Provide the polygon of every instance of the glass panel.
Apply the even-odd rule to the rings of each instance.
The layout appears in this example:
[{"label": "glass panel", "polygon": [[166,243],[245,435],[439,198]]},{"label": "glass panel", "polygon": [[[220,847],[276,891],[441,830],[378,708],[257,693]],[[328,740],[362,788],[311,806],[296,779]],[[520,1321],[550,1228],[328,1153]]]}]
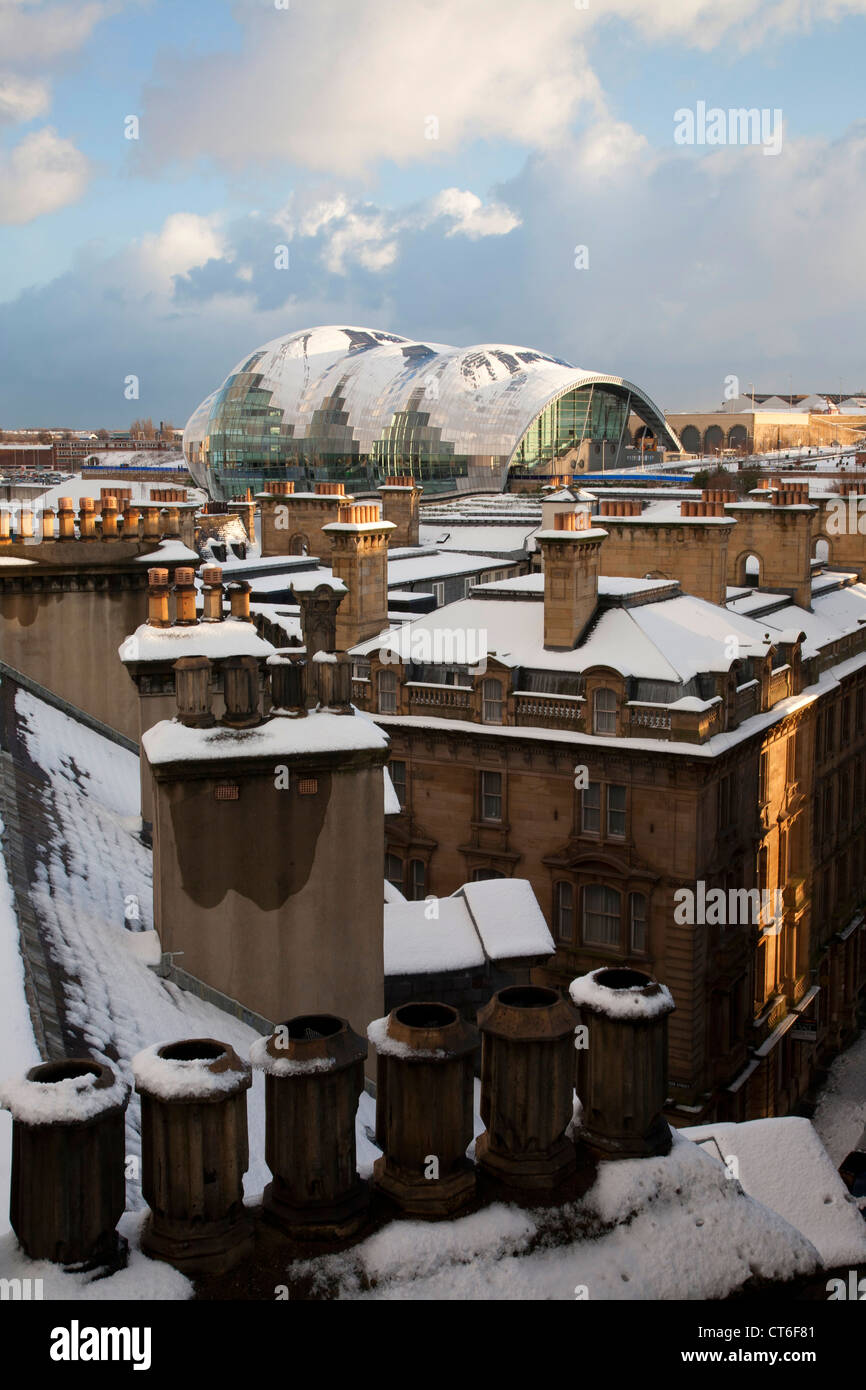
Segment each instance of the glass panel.
[{"label": "glass panel", "polygon": [[600,830],[601,784],[591,782],[582,792],[582,831],[597,834]]},{"label": "glass panel", "polygon": [[486,771],[481,773],[482,807],[482,819],[486,820],[497,821],[501,820],[502,806],[502,779],[499,773]]},{"label": "glass panel", "polygon": [[560,881],[555,886],[554,919],[554,935],[559,940],[569,942],[573,940],[573,907],[574,891],[571,883]]},{"label": "glass panel", "polygon": [[626,786],[612,784],[607,787],[607,823],[608,835],[618,837],[624,837],[626,833]]},{"label": "glass panel", "polygon": [[647,900],[644,894],[637,893],[631,893],[630,898],[631,950],[637,953],[645,954],[647,950]]},{"label": "glass panel", "polygon": [[620,907],[621,897],[619,892],[606,886],[592,885],[583,889],[583,942],[589,944],[619,947],[621,939]]}]

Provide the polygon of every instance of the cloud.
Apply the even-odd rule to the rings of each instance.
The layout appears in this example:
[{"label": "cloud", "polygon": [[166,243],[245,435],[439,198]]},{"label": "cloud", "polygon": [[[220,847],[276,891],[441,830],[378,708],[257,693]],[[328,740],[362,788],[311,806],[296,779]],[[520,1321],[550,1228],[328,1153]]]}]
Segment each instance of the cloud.
[{"label": "cloud", "polygon": [[0,152],[0,222],[16,224],[27,223],[44,214],[52,212],[78,200],[84,193],[90,174],[90,163],[71,141],[61,138],[50,126],[26,135],[11,149]]},{"label": "cloud", "polygon": [[242,6],[237,14],[244,26],[242,53],[177,56],[160,64],[160,81],[147,88],[144,106],[148,135],[139,153],[147,169],[177,161],[183,166],[210,159],[237,171],[277,161],[345,176],[356,175],[383,158],[402,163],[441,156],[471,139],[505,138],[527,147],[558,142],[579,110],[596,110],[601,92],[581,50],[581,18],[572,5],[520,0],[378,0],[372,5],[346,5],[344,0],[294,0],[290,9]]},{"label": "cloud", "polygon": [[294,0],[286,10],[249,1],[235,7],[242,34],[239,52],[167,54],[144,97],[147,138],[137,152],[144,170],[213,163],[233,171],[284,164],[349,178],[367,174],[381,161],[432,163],[472,140],[503,140],[536,152],[562,147],[578,122],[615,124],[591,62],[593,46],[605,44],[610,19],[625,20],[647,43],[678,43],[707,51],[723,42],[738,50],[866,10],[866,0],[667,0],[592,0],[584,10],[567,0],[379,0],[367,5],[347,5],[344,0]]},{"label": "cloud", "polygon": [[50,106],[50,98],[47,84],[39,80],[25,78],[13,75],[0,75],[0,123],[5,124],[11,122],[26,122],[46,113]]},{"label": "cloud", "polygon": [[118,9],[118,3],[44,3],[40,0],[0,0],[0,51],[7,66],[37,65],[42,69],[58,58],[78,50],[89,37],[97,23]]},{"label": "cloud", "polygon": [[[825,389],[842,377],[845,390],[862,389],[862,326],[866,304],[861,255],[866,235],[866,122],[835,142],[788,140],[779,159],[764,159],[760,147],[653,150],[603,119],[553,153],[536,153],[485,202],[471,190],[447,188],[429,201],[388,208],[336,187],[293,196],[283,208],[235,219],[181,212],[113,257],[94,246],[80,256],[73,271],[0,307],[0,419],[6,427],[43,420],[48,400],[54,417],[79,426],[127,424],[131,413],[122,393],[126,373],[139,375],[143,389],[136,413],[183,419],[247,352],[278,335],[320,323],[361,323],[432,341],[522,343],[635,381],[668,409],[718,405],[727,374],[783,392],[791,372],[796,390]],[[597,158],[612,143],[620,159],[602,179]],[[280,243],[291,248],[289,268],[278,270],[274,251]],[[575,246],[588,247],[588,269],[576,269]]]},{"label": "cloud", "polygon": [[441,191],[431,202],[431,220],[440,217],[452,220],[452,225],[446,232],[447,237],[462,234],[474,239],[481,237],[505,235],[519,225],[520,219],[507,207],[495,201],[485,206],[478,196],[469,191],[453,187]]}]

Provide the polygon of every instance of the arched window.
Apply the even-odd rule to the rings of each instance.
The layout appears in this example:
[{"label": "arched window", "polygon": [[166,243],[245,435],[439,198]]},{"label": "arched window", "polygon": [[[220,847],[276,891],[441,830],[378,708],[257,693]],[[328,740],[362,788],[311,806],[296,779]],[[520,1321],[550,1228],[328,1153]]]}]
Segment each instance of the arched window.
[{"label": "arched window", "polygon": [[290,538],[289,547],[289,554],[294,555],[304,555],[309,553],[309,541],[307,536],[302,533],[296,533]]},{"label": "arched window", "polygon": [[640,893],[630,893],[629,898],[631,950],[636,953],[645,954],[648,948],[647,921],[647,899],[645,895]]},{"label": "arched window", "polygon": [[482,682],[482,719],[484,723],[502,724],[503,720],[503,707],[502,684],[498,679],[488,678]]},{"label": "arched window", "polygon": [[596,734],[616,734],[616,711],[617,703],[616,692],[609,688],[600,688],[595,691],[593,698],[593,729]]},{"label": "arched window", "polygon": [[381,671],[378,677],[378,712],[383,713],[397,713],[397,676],[393,671]]},{"label": "arched window", "polygon": [[479,882],[497,879],[503,879],[505,876],[501,871],[488,867],[474,869],[471,876],[471,881],[475,882]]},{"label": "arched window", "polygon": [[385,860],[385,879],[402,894],[403,890],[403,864],[401,859],[397,856],[391,853],[386,853]]},{"label": "arched window", "polygon": [[557,941],[568,942],[573,941],[574,916],[574,891],[571,882],[560,881],[555,884],[554,893],[554,936]]},{"label": "arched window", "polygon": [[582,939],[585,944],[613,947],[619,947],[621,943],[621,896],[618,891],[603,885],[590,885],[583,889],[583,920]]}]

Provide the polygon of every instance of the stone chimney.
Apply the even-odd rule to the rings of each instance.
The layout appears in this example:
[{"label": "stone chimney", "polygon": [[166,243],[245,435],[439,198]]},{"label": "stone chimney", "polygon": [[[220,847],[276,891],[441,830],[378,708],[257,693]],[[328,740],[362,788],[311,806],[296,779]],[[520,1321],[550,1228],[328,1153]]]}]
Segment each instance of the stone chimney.
[{"label": "stone chimney", "polygon": [[571,650],[576,646],[596,611],[602,542],[607,536],[606,530],[588,525],[586,515],[570,512],[556,514],[554,529],[535,533],[541,550],[545,580],[544,593],[544,647],[553,650]]},{"label": "stone chimney", "polygon": [[348,592],[337,614],[336,647],[338,651],[346,651],[359,642],[380,632],[387,624],[387,568],[389,535],[395,528],[393,522],[382,519],[376,505],[350,505],[340,508],[338,520],[323,527],[332,542],[331,566],[333,575],[344,583]]},{"label": "stone chimney", "polygon": [[423,490],[410,475],[397,475],[378,488],[381,499],[383,519],[394,523],[395,529],[390,540],[391,547],[404,546],[417,546],[419,542],[419,502]]},{"label": "stone chimney", "polygon": [[[348,709],[344,715],[316,708],[303,717],[258,714],[257,663],[247,656],[222,661],[226,709],[215,728],[192,727],[169,717],[142,733],[142,748],[153,777],[154,923],[164,952],[178,955],[175,969],[257,1016],[257,1027],[300,1014],[323,1013],[361,1020],[381,1017],[384,1000],[382,869],[384,852],[383,767],[388,755],[388,737],[370,721]],[[181,684],[187,721],[208,715],[196,668],[189,667]],[[341,675],[340,662],[306,663],[335,669]],[[282,696],[296,702],[297,690]]]},{"label": "stone chimney", "polygon": [[354,499],[346,495],[344,483],[318,482],[313,493],[294,491],[294,484],[285,484],[282,493],[268,491],[258,495],[261,514],[261,544],[263,557],[305,553],[325,558],[330,554],[331,539],[325,532],[326,525],[337,520],[341,508]]}]

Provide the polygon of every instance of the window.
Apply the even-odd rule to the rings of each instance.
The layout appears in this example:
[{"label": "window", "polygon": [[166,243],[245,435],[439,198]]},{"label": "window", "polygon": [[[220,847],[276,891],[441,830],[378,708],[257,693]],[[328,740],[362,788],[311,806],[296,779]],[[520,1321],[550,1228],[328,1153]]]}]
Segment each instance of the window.
[{"label": "window", "polygon": [[385,857],[385,879],[402,894],[403,890],[403,864],[401,859],[397,856],[388,852]]},{"label": "window", "polygon": [[590,782],[581,794],[581,825],[583,833],[590,833],[599,834],[601,827],[600,813],[601,801],[601,784],[596,782]]},{"label": "window", "polygon": [[482,682],[482,722],[501,724],[503,720],[503,708],[502,685],[499,680],[488,678]]},{"label": "window", "polygon": [[554,936],[557,941],[569,942],[573,941],[574,892],[572,884],[561,880],[554,885]]},{"label": "window", "polygon": [[761,805],[765,804],[769,798],[769,770],[768,753],[765,751],[760,754],[759,767],[759,779],[758,800]]},{"label": "window", "polygon": [[401,760],[392,760],[387,764],[394,790],[402,810],[406,804],[406,762]]},{"label": "window", "polygon": [[595,691],[593,698],[594,720],[594,733],[599,734],[616,734],[616,710],[617,702],[615,690],[607,688],[601,688]]},{"label": "window", "polygon": [[445,587],[444,582],[435,582],[432,586],[437,608],[443,606],[445,599]]},{"label": "window", "polygon": [[470,596],[470,592],[474,584],[478,582],[474,576],[471,576],[464,579],[464,590],[463,594],[464,598],[468,598]]},{"label": "window", "polygon": [[620,943],[620,892],[608,887],[594,884],[583,889],[583,942],[587,944],[618,947]]},{"label": "window", "polygon": [[786,780],[789,786],[797,781],[798,775],[798,736],[795,732],[789,738],[786,745]]},{"label": "window", "polygon": [[378,678],[378,709],[380,713],[397,713],[397,678],[395,672],[381,671]]},{"label": "window", "polygon": [[631,950],[636,953],[645,954],[648,948],[647,923],[647,899],[645,895],[640,893],[631,893],[629,897],[630,929]]},{"label": "window", "polygon": [[607,787],[607,834],[612,837],[623,838],[626,833],[626,786],[612,784]]},{"label": "window", "polygon": [[409,863],[409,898],[413,901],[420,901],[424,899],[426,888],[426,866],[423,860],[413,858]]},{"label": "window", "polygon": [[481,819],[487,821],[502,821],[502,776],[499,772],[482,771],[480,775],[481,781]]},{"label": "window", "polygon": [[483,867],[472,870],[471,881],[475,882],[479,882],[505,878],[505,876],[501,871],[488,867]]}]

